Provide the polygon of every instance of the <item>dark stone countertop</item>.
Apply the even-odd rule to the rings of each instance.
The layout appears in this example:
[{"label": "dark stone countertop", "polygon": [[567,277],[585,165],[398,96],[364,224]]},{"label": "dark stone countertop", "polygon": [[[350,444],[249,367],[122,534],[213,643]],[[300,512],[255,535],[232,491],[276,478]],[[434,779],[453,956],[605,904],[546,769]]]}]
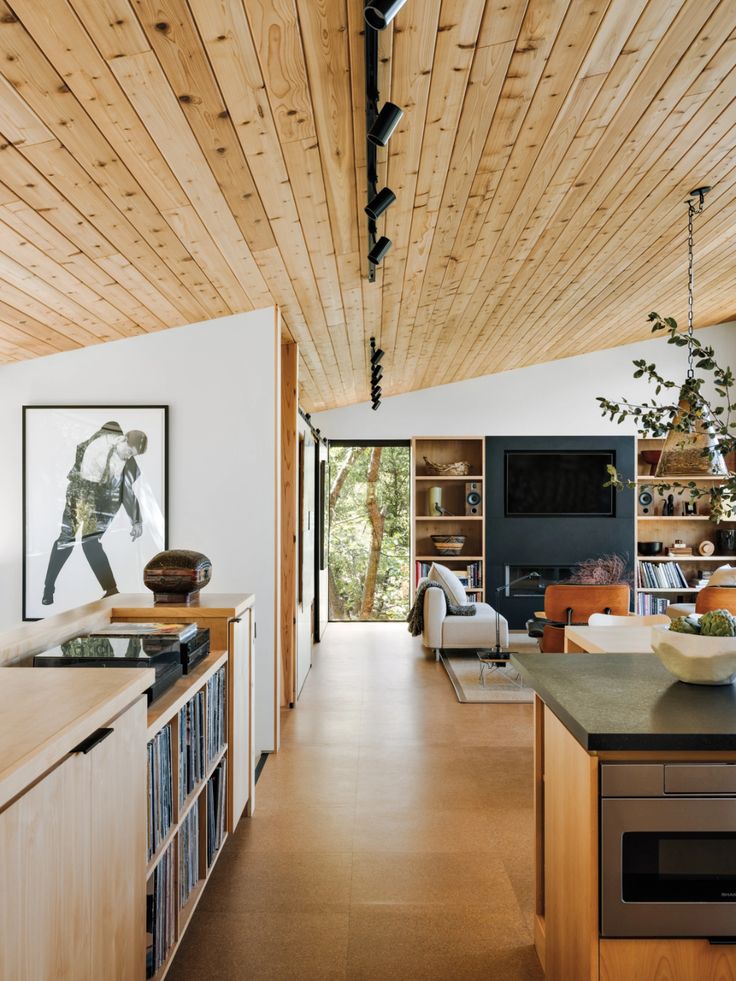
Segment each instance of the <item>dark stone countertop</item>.
[{"label": "dark stone countertop", "polygon": [[653,653],[633,654],[517,654],[511,658],[526,683],[534,690],[584,748],[591,751],[614,750],[714,750],[736,750],[736,685],[710,686],[692,685],[677,681],[661,664]]}]

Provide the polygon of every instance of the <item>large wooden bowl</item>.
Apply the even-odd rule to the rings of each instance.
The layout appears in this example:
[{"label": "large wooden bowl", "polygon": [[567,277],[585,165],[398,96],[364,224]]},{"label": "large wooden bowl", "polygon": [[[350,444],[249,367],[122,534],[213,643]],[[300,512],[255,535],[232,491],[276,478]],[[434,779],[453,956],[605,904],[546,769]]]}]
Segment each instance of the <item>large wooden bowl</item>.
[{"label": "large wooden bowl", "polygon": [[723,685],[732,683],[736,678],[736,637],[716,637],[674,632],[665,625],[651,627],[651,646],[657,656],[666,669],[681,681],[692,684],[709,685]]}]

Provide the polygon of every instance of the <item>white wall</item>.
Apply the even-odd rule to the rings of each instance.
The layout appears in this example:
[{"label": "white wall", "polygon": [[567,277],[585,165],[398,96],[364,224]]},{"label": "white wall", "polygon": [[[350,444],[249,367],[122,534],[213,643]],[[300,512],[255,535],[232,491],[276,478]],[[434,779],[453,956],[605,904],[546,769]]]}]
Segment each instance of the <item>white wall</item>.
[{"label": "white wall", "polygon": [[207,591],[256,593],[257,661],[256,750],[273,750],[275,738],[275,539],[278,465],[277,432],[280,367],[280,344],[273,307],[7,366],[0,367],[0,458],[4,467],[0,485],[0,631],[9,628],[21,619],[22,535],[21,421],[23,404],[169,404],[169,547],[202,550],[213,562],[213,577]]},{"label": "white wall", "polygon": [[[594,435],[611,432],[621,435],[633,434],[636,428],[627,421],[619,426],[602,418],[596,400],[599,395],[613,399],[636,394],[648,398],[653,394],[644,383],[632,380],[632,359],[643,357],[656,363],[662,374],[677,379],[685,377],[686,357],[684,350],[657,339],[386,398],[375,412],[368,403],[313,414],[312,423],[329,439],[401,439],[425,435]],[[736,368],[736,322],[699,330],[696,335],[705,344],[712,344],[722,362]],[[384,358],[384,377],[390,383],[391,363]]]}]

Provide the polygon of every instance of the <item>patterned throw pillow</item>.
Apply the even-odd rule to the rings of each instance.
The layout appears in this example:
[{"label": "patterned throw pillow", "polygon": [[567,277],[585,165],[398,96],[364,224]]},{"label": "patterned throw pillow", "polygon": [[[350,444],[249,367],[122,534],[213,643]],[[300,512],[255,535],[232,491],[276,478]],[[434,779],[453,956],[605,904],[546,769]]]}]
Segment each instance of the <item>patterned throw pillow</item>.
[{"label": "patterned throw pillow", "polygon": [[428,579],[440,583],[446,590],[456,604],[462,606],[467,605],[468,601],[466,592],[462,584],[458,578],[450,569],[443,565],[437,563],[433,563],[428,574]]}]

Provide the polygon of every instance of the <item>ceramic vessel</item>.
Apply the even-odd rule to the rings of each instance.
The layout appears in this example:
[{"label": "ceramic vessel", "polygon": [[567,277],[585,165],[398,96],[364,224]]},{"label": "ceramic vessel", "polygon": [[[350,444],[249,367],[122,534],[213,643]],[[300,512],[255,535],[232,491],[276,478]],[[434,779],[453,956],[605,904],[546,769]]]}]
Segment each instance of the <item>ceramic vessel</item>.
[{"label": "ceramic vessel", "polygon": [[465,536],[459,535],[454,536],[450,535],[432,535],[431,538],[436,551],[441,555],[459,555],[465,543]]},{"label": "ceramic vessel", "polygon": [[664,626],[652,626],[651,637],[651,647],[666,669],[681,681],[692,684],[709,685],[723,685],[732,683],[736,678],[736,637],[715,637],[675,632]]},{"label": "ceramic vessel", "polygon": [[143,577],[145,585],[154,592],[154,601],[158,604],[173,604],[190,605],[197,602],[200,590],[210,582],[212,568],[210,559],[203,554],[192,550],[169,550],[156,554],[144,568]]}]

